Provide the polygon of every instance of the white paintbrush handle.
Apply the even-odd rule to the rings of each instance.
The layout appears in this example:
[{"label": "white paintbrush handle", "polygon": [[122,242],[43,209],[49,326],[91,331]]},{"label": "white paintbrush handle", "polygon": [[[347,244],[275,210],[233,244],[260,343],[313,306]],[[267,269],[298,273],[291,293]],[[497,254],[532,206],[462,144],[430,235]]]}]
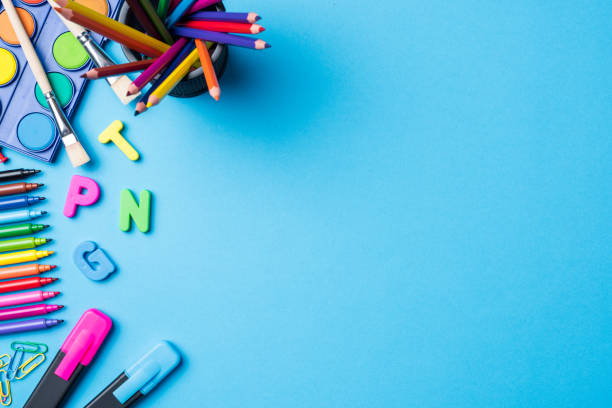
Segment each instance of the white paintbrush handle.
[{"label": "white paintbrush handle", "polygon": [[47,94],[48,92],[52,92],[52,89],[44,68],[41,63],[39,58],[30,40],[29,36],[24,28],[16,10],[11,0],[1,0],[11,24],[20,44],[32,72],[43,94]]},{"label": "white paintbrush handle", "polygon": [[64,24],[73,35],[77,37],[87,30],[83,27],[66,19],[59,13],[55,9],[61,7],[53,0],[46,0],[49,4],[54,10],[56,15],[61,19]]}]

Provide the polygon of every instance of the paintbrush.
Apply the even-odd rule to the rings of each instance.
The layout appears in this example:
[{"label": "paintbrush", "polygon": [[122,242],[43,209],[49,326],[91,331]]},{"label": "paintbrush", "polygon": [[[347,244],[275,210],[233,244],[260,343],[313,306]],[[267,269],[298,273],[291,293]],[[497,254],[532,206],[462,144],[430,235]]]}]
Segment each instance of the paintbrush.
[{"label": "paintbrush", "polygon": [[[88,30],[81,26],[66,19],[56,10],[60,6],[53,0],[47,0],[51,7],[55,10],[56,14],[62,21],[72,34],[76,37],[90,57],[96,67],[102,67],[114,65],[116,64],[101,47],[99,44],[92,39]],[[135,95],[127,96],[128,88],[132,81],[125,75],[120,76],[114,76],[105,78],[114,92],[123,104],[126,105],[139,95]]]},{"label": "paintbrush", "polygon": [[87,163],[90,159],[86,152],[79,141],[71,125],[57,100],[46,73],[23,25],[11,0],[1,0],[11,25],[18,39],[31,71],[51,110],[62,141],[73,167],[77,167]]}]

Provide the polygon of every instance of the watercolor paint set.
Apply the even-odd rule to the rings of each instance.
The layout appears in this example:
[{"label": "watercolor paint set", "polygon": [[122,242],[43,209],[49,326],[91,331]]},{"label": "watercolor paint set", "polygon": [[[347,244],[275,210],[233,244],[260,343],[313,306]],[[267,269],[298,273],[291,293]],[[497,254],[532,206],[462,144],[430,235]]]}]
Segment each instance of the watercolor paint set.
[{"label": "watercolor paint set", "polygon": [[[27,66],[27,62],[4,9],[0,7],[0,145],[4,146],[45,162],[53,161],[60,144],[60,139],[48,105],[33,76]],[[20,18],[35,47],[48,74],[49,79],[59,101],[67,117],[71,117],[85,88],[87,80],[79,76],[91,68],[93,64],[86,52],[45,0],[19,0],[14,2]],[[79,3],[110,17],[116,17],[123,0],[78,0]],[[92,32],[93,39],[100,43],[104,38]]]}]

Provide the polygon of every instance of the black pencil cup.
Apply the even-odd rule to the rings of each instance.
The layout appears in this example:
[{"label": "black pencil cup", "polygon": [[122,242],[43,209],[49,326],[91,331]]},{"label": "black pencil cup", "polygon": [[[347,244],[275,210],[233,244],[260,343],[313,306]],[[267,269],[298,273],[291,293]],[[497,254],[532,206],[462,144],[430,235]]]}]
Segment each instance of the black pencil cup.
[{"label": "black pencil cup", "polygon": [[[190,72],[181,82],[168,94],[172,96],[186,98],[200,95],[208,91],[202,68],[200,67]],[[209,50],[211,58],[217,77],[221,78],[226,68],[228,57],[228,46],[223,44],[214,43]],[[140,31],[144,31],[131,11],[127,2],[124,2],[119,12],[118,21],[128,25]],[[123,52],[129,61],[136,61],[145,58],[143,55],[122,45]],[[210,11],[225,11],[224,5],[220,2],[206,9]],[[152,0],[151,3],[156,7],[158,2],[157,0]]]}]

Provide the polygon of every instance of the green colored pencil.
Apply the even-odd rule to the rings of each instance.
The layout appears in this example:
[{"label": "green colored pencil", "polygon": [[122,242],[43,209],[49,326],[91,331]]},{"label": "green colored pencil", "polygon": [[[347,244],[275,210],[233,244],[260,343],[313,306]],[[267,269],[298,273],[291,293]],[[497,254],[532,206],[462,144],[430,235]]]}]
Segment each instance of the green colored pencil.
[{"label": "green colored pencil", "polygon": [[163,20],[167,17],[167,13],[169,8],[170,2],[170,0],[160,0],[158,3],[157,12],[158,16]]},{"label": "green colored pencil", "polygon": [[139,2],[145,12],[155,27],[157,31],[160,35],[163,41],[169,44],[173,44],[174,40],[172,36],[162,21],[154,8],[149,0],[139,0]]}]

